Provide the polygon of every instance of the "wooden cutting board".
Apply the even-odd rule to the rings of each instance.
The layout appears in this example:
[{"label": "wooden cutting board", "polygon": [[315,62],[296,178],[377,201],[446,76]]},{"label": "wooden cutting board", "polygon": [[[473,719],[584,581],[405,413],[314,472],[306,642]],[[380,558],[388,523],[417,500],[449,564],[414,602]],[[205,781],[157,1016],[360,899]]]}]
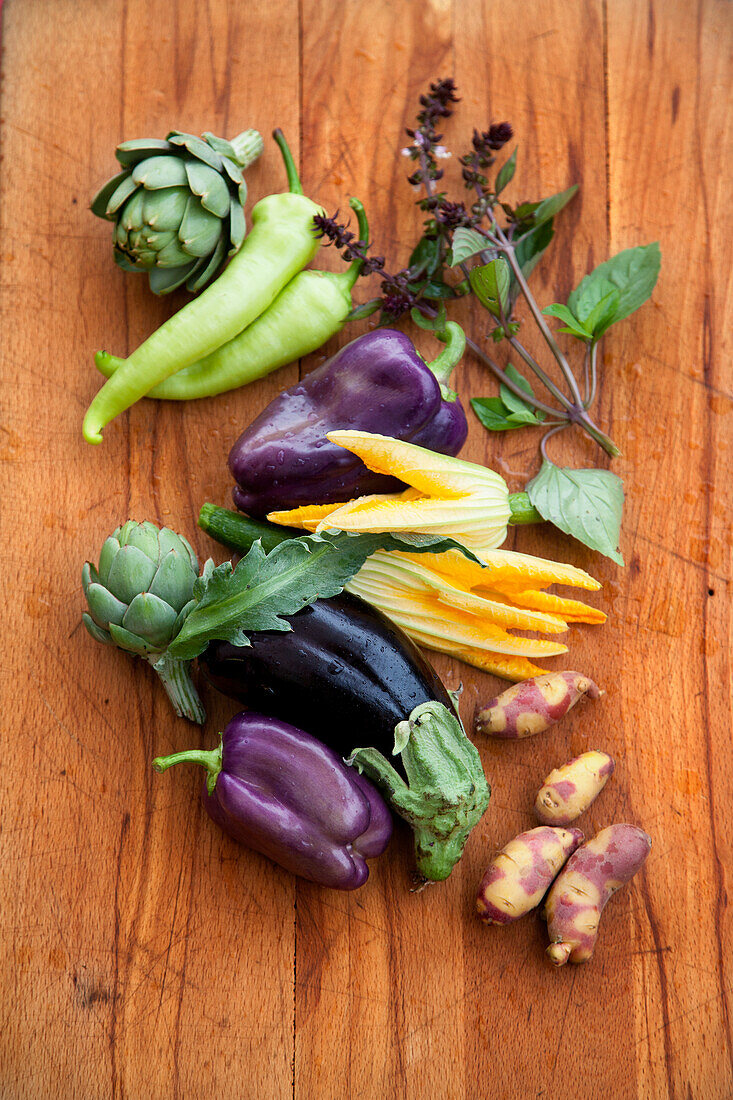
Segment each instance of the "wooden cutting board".
[{"label": "wooden cutting board", "polygon": [[[2,411],[0,422],[3,579],[0,1092],[6,1098],[403,1098],[731,1098],[733,931],[731,922],[733,766],[730,716],[731,382],[725,324],[730,197],[729,67],[731,8],[721,0],[502,0],[248,0],[244,3],[149,0],[7,0],[2,13]],[[608,337],[602,359],[599,418],[624,450],[613,467],[625,480],[624,569],[545,530],[514,531],[507,546],[579,564],[602,580],[607,626],[572,628],[568,664],[591,673],[608,693],[602,702],[579,707],[555,733],[517,745],[479,744],[493,791],[491,807],[448,883],[411,894],[409,838],[402,829],[364,888],[351,896],[315,888],[227,841],[199,808],[194,771],[153,775],[152,755],[213,741],[235,706],[206,692],[209,721],[204,733],[175,718],[153,674],[92,642],[80,626],[82,561],[128,516],[171,525],[191,537],[202,556],[220,553],[195,527],[200,503],[229,501],[226,455],[235,437],[272,396],[322,359],[320,354],[236,393],[177,408],[144,401],[108,428],[101,448],[82,443],[81,417],[99,383],[91,356],[100,346],[125,355],[182,301],[154,300],[144,281],[113,265],[109,229],[88,212],[89,198],[114,169],[113,147],[124,138],[164,135],[169,128],[233,135],[245,126],[283,127],[299,160],[306,191],[334,212],[356,193],[367,206],[379,247],[394,267],[405,263],[420,220],[398,150],[428,82],[453,74],[463,100],[445,138],[460,153],[475,126],[510,119],[521,151],[512,196],[534,200],[578,182],[581,194],[558,220],[557,242],[533,279],[540,302],[559,301],[589,268],[625,246],[660,239],[664,266],[652,302]],[[607,748],[619,761],[615,777],[582,824],[588,832],[617,820],[642,824],[655,842],[645,870],[608,906],[595,959],[557,973],[545,962],[545,929],[535,915],[505,930],[483,928],[473,914],[474,889],[493,850],[530,825],[533,794],[550,767],[589,747]],[[530,432],[491,438],[473,419],[465,457],[496,466],[516,489],[537,469],[536,439]],[[447,684],[462,682],[465,723],[499,682],[459,663],[435,658]],[[271,142],[249,179],[254,198],[284,186],[278,155]],[[490,376],[469,356],[455,377],[463,398],[496,392]],[[552,450],[557,461],[598,464],[599,451],[569,432]],[[480,334],[480,315],[464,318]]]}]

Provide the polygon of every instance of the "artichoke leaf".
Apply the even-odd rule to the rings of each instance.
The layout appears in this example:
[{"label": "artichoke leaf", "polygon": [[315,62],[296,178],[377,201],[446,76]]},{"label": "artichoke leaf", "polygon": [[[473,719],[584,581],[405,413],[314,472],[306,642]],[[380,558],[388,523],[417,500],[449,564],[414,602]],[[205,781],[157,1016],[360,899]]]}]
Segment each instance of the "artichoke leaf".
[{"label": "artichoke leaf", "polygon": [[137,164],[133,170],[132,177],[138,185],[142,185],[147,189],[153,190],[176,186],[187,186],[187,176],[185,166],[180,157],[175,155],[162,155],[149,158]]},{"label": "artichoke leaf", "polygon": [[131,176],[129,170],[125,170],[111,178],[105,184],[97,193],[90,204],[91,211],[97,216],[110,220],[114,220],[114,212],[108,209],[109,200],[123,182]]},{"label": "artichoke leaf", "polygon": [[224,168],[228,170],[228,161],[238,164],[238,157],[237,152],[232,144],[227,140],[217,136],[207,130],[202,136],[206,141],[209,146],[221,156]]},{"label": "artichoke leaf", "polygon": [[100,578],[97,570],[92,563],[86,562],[82,569],[82,585],[85,598],[91,584],[100,584]]},{"label": "artichoke leaf", "polygon": [[88,632],[94,639],[103,644],[113,646],[115,644],[109,632],[101,628],[91,617],[87,612],[82,612],[82,620]]},{"label": "artichoke leaf", "polygon": [[157,561],[152,561],[143,551],[132,545],[122,545],[111,564],[106,582],[107,586],[114,596],[128,605],[137,593],[147,590],[157,570]]},{"label": "artichoke leaf", "polygon": [[177,614],[191,598],[194,577],[189,560],[176,549],[171,549],[164,557],[149,587],[148,591],[163,600],[173,608]]},{"label": "artichoke leaf", "polygon": [[140,230],[144,225],[144,191],[136,186],[133,194],[127,200],[118,215],[117,238],[122,246],[121,230],[129,233]]},{"label": "artichoke leaf", "polygon": [[153,648],[164,648],[171,638],[171,631],[177,619],[177,611],[162,599],[149,592],[136,594],[126,611],[121,625],[129,632],[141,638]]},{"label": "artichoke leaf", "polygon": [[174,147],[167,140],[157,139],[135,139],[121,143],[117,148],[115,155],[120,163],[128,167],[133,167],[141,161],[160,154],[172,152]]},{"label": "artichoke leaf", "polygon": [[201,206],[200,198],[192,194],[188,200],[185,214],[178,232],[179,240],[182,248],[190,255],[201,257],[208,257],[215,248],[221,234],[222,226],[221,219],[207,211]]},{"label": "artichoke leaf", "polygon": [[[226,248],[224,237],[221,236],[211,257],[206,264],[204,258],[199,260],[195,269],[188,273],[187,289],[192,292],[196,292],[204,286],[211,278],[223,261],[225,256]],[[201,270],[201,265],[205,263],[203,270]]]},{"label": "artichoke leaf", "polygon": [[222,159],[216,150],[212,148],[210,144],[195,135],[174,131],[168,135],[168,139],[172,145],[185,148],[193,157],[209,166],[217,173],[221,171],[222,165]]},{"label": "artichoke leaf", "polygon": [[231,256],[237,252],[243,243],[246,233],[246,224],[244,212],[242,205],[238,204],[236,200],[232,198],[230,209],[230,217],[229,236],[231,243],[229,254]]},{"label": "artichoke leaf", "polygon": [[118,181],[118,185],[109,197],[105,210],[104,216],[110,219],[114,219],[118,211],[137,190],[138,186],[129,173],[125,173],[122,178],[115,177]]},{"label": "artichoke leaf", "polygon": [[152,255],[154,265],[157,260],[157,253],[163,250],[167,245],[178,241],[178,236],[176,230],[154,230],[148,229],[145,235],[145,246],[141,246],[135,243],[135,253],[146,252]]},{"label": "artichoke leaf", "polygon": [[183,285],[199,266],[202,261],[195,258],[185,265],[166,268],[154,266],[149,272],[150,290],[157,295],[163,295],[171,292]]},{"label": "artichoke leaf", "polygon": [[107,583],[110,569],[116,555],[120,548],[119,535],[120,531],[118,528],[117,531],[106,539],[102,547],[99,558],[98,570],[99,578],[103,584]]},{"label": "artichoke leaf", "polygon": [[242,170],[236,161],[225,159],[223,163],[224,170],[229,177],[231,181],[240,187],[244,181],[244,176]]},{"label": "artichoke leaf", "polygon": [[186,265],[197,258],[187,250],[184,244],[177,237],[156,254],[156,260],[155,267],[173,268],[182,265]]},{"label": "artichoke leaf", "polygon": [[127,545],[136,547],[157,565],[160,559],[158,532],[154,525],[148,521],[139,524],[128,521],[122,529],[120,541]]},{"label": "artichoke leaf", "polygon": [[187,187],[171,187],[149,192],[144,192],[143,217],[146,224],[158,231],[172,231],[177,232],[185,211],[189,193]]},{"label": "artichoke leaf", "polygon": [[192,160],[185,165],[190,190],[199,197],[203,208],[221,220],[229,211],[230,198],[229,189],[221,174],[215,171],[206,165]]},{"label": "artichoke leaf", "polygon": [[155,651],[155,647],[147,644],[144,639],[128,631],[124,627],[114,624],[110,624],[109,632],[113,641],[118,647],[122,649],[140,656],[145,657],[150,653]]},{"label": "artichoke leaf", "polygon": [[92,617],[99,626],[105,628],[111,623],[121,625],[127,609],[127,604],[119,600],[106,588],[102,584],[91,583],[86,592],[86,597]]}]

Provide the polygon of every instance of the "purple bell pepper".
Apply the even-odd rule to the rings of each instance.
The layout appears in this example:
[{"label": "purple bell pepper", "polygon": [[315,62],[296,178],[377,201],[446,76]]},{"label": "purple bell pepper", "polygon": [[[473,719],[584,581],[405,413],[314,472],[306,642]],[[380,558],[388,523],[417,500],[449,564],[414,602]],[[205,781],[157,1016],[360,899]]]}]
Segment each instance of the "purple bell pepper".
[{"label": "purple bell pepper", "polygon": [[394,329],[379,328],[356,339],[290,389],[282,391],[238,438],[229,455],[229,468],[237,483],[232,495],[238,509],[256,517],[310,503],[337,503],[365,494],[398,491],[405,487],[396,479],[371,472],[357,457],[326,438],[328,431],[354,429],[395,437],[453,457],[459,452],[467,436],[466,414],[455,393],[447,388],[448,377],[464,350],[466,340],[459,326],[449,321],[444,336],[446,348],[430,365],[421,358],[408,336]]},{"label": "purple bell pepper", "polygon": [[222,735],[217,750],[192,750],[154,759],[153,766],[160,773],[176,763],[199,763],[209,772],[202,791],[204,805],[211,818],[236,841],[263,854],[292,873],[322,885],[350,891],[363,885],[370,873],[365,860],[383,853],[392,833],[392,820],[386,804],[373,784],[315,738],[292,725],[257,713],[242,712],[232,718]]}]

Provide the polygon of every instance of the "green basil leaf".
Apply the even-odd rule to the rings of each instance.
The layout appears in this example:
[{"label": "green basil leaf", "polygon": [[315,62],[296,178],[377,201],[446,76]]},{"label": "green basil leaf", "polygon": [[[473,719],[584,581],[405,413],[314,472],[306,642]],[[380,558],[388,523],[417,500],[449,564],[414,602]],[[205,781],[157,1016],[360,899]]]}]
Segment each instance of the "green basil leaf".
[{"label": "green basil leaf", "polygon": [[556,317],[565,322],[565,326],[557,331],[569,333],[586,342],[592,338],[592,330],[588,329],[581,321],[577,319],[568,307],[559,303],[555,303],[543,308],[542,312],[544,315]]},{"label": "green basil leaf", "polygon": [[413,277],[418,277],[422,275],[432,276],[440,265],[440,240],[422,237],[413,251],[408,262],[408,267]]},{"label": "green basil leaf", "polygon": [[[535,410],[524,402],[502,383],[500,387],[501,399],[504,405],[510,412],[523,415],[527,413],[532,417],[531,422],[540,423],[545,419],[545,413],[540,410]],[[530,396],[535,396],[531,384],[510,362],[505,369],[505,373],[516,385]]]},{"label": "green basil leaf", "polygon": [[472,408],[483,427],[490,431],[508,431],[524,426],[520,423],[509,419],[508,412],[500,398],[496,397],[489,398],[471,398],[470,403]]},{"label": "green basil leaf", "polygon": [[471,286],[476,296],[487,309],[496,317],[500,317],[502,312],[506,313],[508,305],[508,293],[510,282],[510,269],[506,261],[502,258],[497,258],[489,263],[472,269],[469,275]]},{"label": "green basil leaf", "polygon": [[460,226],[454,231],[452,243],[450,266],[454,267],[489,247],[489,243],[483,235],[474,229]]},{"label": "green basil leaf", "polygon": [[621,479],[608,470],[559,468],[549,461],[544,461],[539,473],[526,487],[530,501],[544,519],[590,548],[598,551],[621,565],[625,564],[618,548],[624,497]]},{"label": "green basil leaf", "polygon": [[568,297],[568,305],[576,317],[587,316],[599,301],[614,287],[619,291],[619,300],[613,319],[614,323],[627,317],[642,305],[651,295],[657,280],[661,264],[661,254],[658,241],[647,245],[625,250],[595,268]]},{"label": "green basil leaf", "polygon": [[430,279],[423,287],[421,291],[421,296],[426,299],[430,300],[451,299],[457,297],[454,288],[442,281],[434,279]]},{"label": "green basil leaf", "polygon": [[594,340],[598,340],[616,319],[620,300],[620,291],[612,286],[609,291],[599,300],[583,322],[585,327],[592,331]]},{"label": "green basil leaf", "polygon": [[502,204],[505,211],[508,215],[512,214],[517,221],[524,221],[530,218],[540,206],[540,202],[526,202],[519,204],[512,212],[512,208]]},{"label": "green basil leaf", "polygon": [[519,267],[526,278],[531,274],[546,249],[554,237],[553,219],[549,219],[519,238],[515,243],[515,254]]},{"label": "green basil leaf", "polygon": [[[539,226],[526,232],[515,241],[515,257],[524,276],[527,280],[554,237],[553,218]],[[512,272],[509,296],[510,307],[513,308],[519,295],[519,285]]]},{"label": "green basil leaf", "polygon": [[526,426],[536,425],[540,422],[532,411],[527,408],[520,411],[510,412],[499,397],[477,398],[471,399],[471,405],[478,419],[485,428],[490,431],[507,431],[516,429]]},{"label": "green basil leaf", "polygon": [[533,225],[537,227],[552,218],[564,208],[571,200],[579,189],[577,184],[565,190],[541,201],[537,206],[534,212]]},{"label": "green basil leaf", "polygon": [[495,189],[495,194],[498,196],[503,189],[509,184],[515,174],[517,158],[517,148],[515,148],[509,159],[504,164],[499,171],[496,178]]},{"label": "green basil leaf", "polygon": [[375,313],[381,307],[381,298],[375,298],[367,302],[353,308],[346,317],[346,321],[360,320],[367,318]]}]

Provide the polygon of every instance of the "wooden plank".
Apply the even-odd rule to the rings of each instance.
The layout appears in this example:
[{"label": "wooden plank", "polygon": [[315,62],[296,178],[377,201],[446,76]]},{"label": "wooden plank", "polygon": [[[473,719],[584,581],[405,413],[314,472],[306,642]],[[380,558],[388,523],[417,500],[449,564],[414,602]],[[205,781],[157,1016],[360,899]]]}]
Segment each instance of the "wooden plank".
[{"label": "wooden plank", "polygon": [[[126,517],[155,519],[185,532],[206,556],[212,545],[196,535],[195,516],[203,499],[228,500],[227,449],[240,430],[298,368],[227,397],[178,408],[145,402],[108,427],[100,449],[81,442],[81,415],[99,384],[91,354],[100,345],[124,354],[184,300],[154,300],[144,280],[117,271],[111,258],[110,229],[85,209],[95,190],[114,169],[113,149],[122,138],[163,134],[172,127],[232,135],[246,126],[284,125],[298,153],[298,29],[296,0],[259,0],[243,5],[170,5],[163,0],[86,3],[11,0],[4,10],[2,246],[4,375],[2,498],[5,511],[4,576],[19,592],[19,603],[3,608],[5,637],[14,639],[3,661],[3,698],[16,775],[3,797],[2,942],[4,985],[1,1091],[12,1097],[244,1095],[290,1096],[292,1090],[294,889],[292,877],[225,840],[197,803],[200,778],[190,770],[155,778],[149,765],[153,754],[213,741],[236,706],[209,693],[206,734],[175,718],[154,676],[120,654],[95,645],[80,626],[80,565]],[[258,196],[284,186],[278,156],[272,145],[250,176],[251,191]],[[252,74],[267,72],[267,97]]]},{"label": "wooden plank", "polygon": [[[429,944],[444,944],[445,965],[458,974],[462,971],[462,946],[451,932],[455,917],[455,893],[441,888],[410,894],[413,867],[409,831],[400,827],[387,858],[374,865],[368,885],[354,895],[338,896],[298,883],[297,894],[296,1024],[295,1095],[302,1097],[439,1095],[447,1073],[457,1094],[463,1093],[466,1037],[460,1015],[443,1017],[439,1056],[426,1063],[423,1043],[434,1038],[426,1022],[442,1013],[455,985],[428,981]],[[406,263],[405,245],[416,236],[422,218],[404,181],[405,163],[398,153],[418,95],[450,62],[450,9],[446,4],[402,5],[383,0],[342,5],[335,21],[333,5],[307,0],[303,8],[303,176],[307,191],[331,211],[347,209],[347,197],[355,193],[366,206],[380,250],[389,253],[389,263]],[[330,344],[329,351],[353,338],[360,330],[351,328]],[[332,249],[318,260],[335,268],[340,262]],[[362,288],[361,301],[370,296],[370,290]],[[306,369],[321,359],[311,356]]]},{"label": "wooden plank", "polygon": [[[733,965],[729,895],[731,866],[730,809],[733,799],[733,755],[730,735],[731,423],[730,306],[725,294],[730,257],[715,228],[726,221],[731,189],[726,185],[733,146],[727,102],[731,37],[729,10],[719,3],[652,3],[648,5],[616,4],[608,19],[610,240],[614,251],[643,238],[662,241],[663,265],[654,311],[627,323],[605,364],[615,415],[626,423],[624,465],[629,481],[629,555],[638,566],[621,580],[616,601],[626,618],[629,643],[621,692],[627,766],[634,776],[633,807],[653,830],[658,847],[643,878],[638,919],[651,949],[635,958],[635,1045],[642,1095],[728,1097],[733,1091],[731,1020]],[[649,72],[642,97],[628,79],[628,72]]]}]

